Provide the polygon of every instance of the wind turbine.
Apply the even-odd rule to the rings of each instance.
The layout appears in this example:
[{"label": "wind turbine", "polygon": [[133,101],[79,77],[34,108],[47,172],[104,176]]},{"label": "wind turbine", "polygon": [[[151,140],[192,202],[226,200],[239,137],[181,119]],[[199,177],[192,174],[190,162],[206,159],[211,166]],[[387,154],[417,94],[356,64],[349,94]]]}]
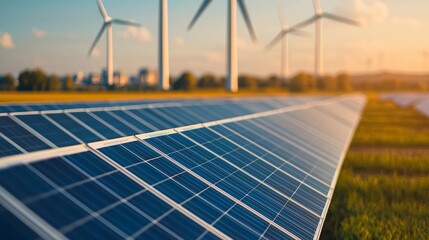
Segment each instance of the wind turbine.
[{"label": "wind turbine", "polygon": [[159,60],[158,67],[158,88],[162,90],[169,90],[170,86],[169,77],[169,57],[168,34],[168,0],[160,0],[159,36],[159,51],[158,62]]},{"label": "wind turbine", "polygon": [[280,78],[282,82],[286,81],[287,78],[289,74],[289,53],[288,34],[292,34],[300,36],[307,36],[307,34],[294,28],[290,28],[286,22],[285,17],[284,11],[284,7],[279,5],[278,9],[278,13],[281,26],[281,30],[279,34],[268,44],[266,48],[269,50],[275,46],[278,42],[281,42],[281,65]]},{"label": "wind turbine", "polygon": [[[255,33],[244,0],[228,0],[228,31],[227,58],[227,76],[226,87],[229,92],[238,92],[238,71],[237,48],[237,27],[236,29],[237,21],[237,2],[238,4],[248,29],[253,42],[255,43],[257,41]],[[188,30],[192,29],[192,28],[198,19],[207,7],[213,0],[204,0],[200,7],[193,19],[191,21],[188,27]]]},{"label": "wind turbine", "polygon": [[105,30],[108,37],[106,37],[107,41],[107,82],[109,85],[113,85],[113,54],[112,31],[112,24],[116,24],[121,25],[138,27],[140,25],[136,23],[124,20],[116,19],[112,19],[107,13],[101,0],[97,0],[98,7],[104,22],[93,43],[87,55],[90,56]]},{"label": "wind turbine", "polygon": [[323,31],[322,26],[323,28],[322,19],[324,18],[338,22],[344,23],[349,25],[360,26],[359,22],[346,18],[330,13],[323,12],[320,6],[319,0],[312,0],[315,12],[314,16],[304,21],[293,26],[294,29],[302,28],[315,22],[316,31],[315,44],[315,70],[316,78],[319,79],[323,73]]}]

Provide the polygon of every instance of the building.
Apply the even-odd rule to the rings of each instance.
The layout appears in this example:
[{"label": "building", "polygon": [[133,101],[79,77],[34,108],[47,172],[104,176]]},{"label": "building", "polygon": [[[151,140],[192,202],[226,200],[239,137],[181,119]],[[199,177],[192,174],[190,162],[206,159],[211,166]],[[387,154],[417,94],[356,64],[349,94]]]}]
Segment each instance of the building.
[{"label": "building", "polygon": [[101,77],[100,73],[90,73],[88,76],[88,81],[89,85],[101,85]]},{"label": "building", "polygon": [[157,71],[156,70],[152,70],[148,68],[141,68],[138,74],[137,79],[136,85],[140,85],[145,87],[148,88],[156,88],[157,83],[158,79]]},{"label": "building", "polygon": [[122,87],[127,85],[128,84],[128,80],[129,78],[128,74],[123,73],[119,71],[115,71],[114,74],[113,78],[113,82],[115,86],[119,86]]}]

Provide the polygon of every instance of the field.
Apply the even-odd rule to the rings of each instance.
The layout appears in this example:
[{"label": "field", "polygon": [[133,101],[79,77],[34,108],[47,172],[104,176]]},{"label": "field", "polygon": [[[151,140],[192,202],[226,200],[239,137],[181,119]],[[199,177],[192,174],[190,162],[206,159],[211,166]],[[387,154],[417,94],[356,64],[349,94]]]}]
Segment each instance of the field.
[{"label": "field", "polygon": [[380,102],[375,95],[370,95],[369,101],[343,166],[332,201],[324,227],[321,239],[429,239],[429,119],[410,108],[400,109],[392,103]]}]

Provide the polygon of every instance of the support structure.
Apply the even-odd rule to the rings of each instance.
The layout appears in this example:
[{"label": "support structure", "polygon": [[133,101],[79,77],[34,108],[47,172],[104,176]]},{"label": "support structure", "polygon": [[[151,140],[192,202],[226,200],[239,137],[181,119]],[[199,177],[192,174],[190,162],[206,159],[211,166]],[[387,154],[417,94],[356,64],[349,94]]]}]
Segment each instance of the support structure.
[{"label": "support structure", "polygon": [[228,40],[227,63],[227,77],[226,86],[225,86],[228,91],[233,93],[238,91],[238,75],[237,44],[237,33],[236,29],[237,25],[237,0],[229,0],[228,13],[228,37],[227,42]]}]

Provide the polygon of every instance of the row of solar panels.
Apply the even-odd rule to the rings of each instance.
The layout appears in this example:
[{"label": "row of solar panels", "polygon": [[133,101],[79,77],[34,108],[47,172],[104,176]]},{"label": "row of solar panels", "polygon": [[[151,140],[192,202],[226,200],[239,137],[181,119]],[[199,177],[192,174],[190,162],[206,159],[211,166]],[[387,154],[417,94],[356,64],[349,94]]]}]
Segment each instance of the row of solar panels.
[{"label": "row of solar panels", "polygon": [[[219,103],[237,102],[241,102],[245,99],[232,99],[218,100],[208,99],[199,99],[185,100],[181,99],[167,100],[156,100],[122,101],[83,102],[59,103],[44,103],[22,104],[0,104],[0,113],[26,112],[37,111],[62,110],[78,109],[97,108],[107,108],[139,106],[145,106],[151,104],[169,103],[173,102],[186,104],[198,102],[210,102],[215,101]],[[264,101],[269,102],[282,104],[286,98],[274,98],[276,99],[268,98],[258,98],[256,99],[249,99],[245,100],[246,103],[251,104],[257,104]],[[298,99],[298,96],[293,98]]]},{"label": "row of solar panels", "polygon": [[423,114],[429,117],[429,94],[419,93],[406,93],[401,94],[387,94],[380,97],[384,100],[389,100],[393,101],[398,105],[402,107],[408,107],[412,106],[417,110]]},{"label": "row of solar panels", "polygon": [[[4,158],[0,162],[0,223],[2,236],[9,239],[61,238],[82,239],[114,239],[118,238],[143,239],[318,239],[344,156],[365,103],[365,97],[358,95],[344,97],[314,101],[269,111],[174,129],[134,136]],[[189,116],[203,116],[206,112]]]},{"label": "row of solar panels", "polygon": [[93,108],[62,110],[23,112],[0,114],[0,157],[52,148],[70,146],[85,143],[145,133],[206,122],[275,109],[293,104],[309,101],[313,98],[277,98],[279,99],[240,100],[221,100],[172,103],[146,104],[142,105],[102,108]]}]

